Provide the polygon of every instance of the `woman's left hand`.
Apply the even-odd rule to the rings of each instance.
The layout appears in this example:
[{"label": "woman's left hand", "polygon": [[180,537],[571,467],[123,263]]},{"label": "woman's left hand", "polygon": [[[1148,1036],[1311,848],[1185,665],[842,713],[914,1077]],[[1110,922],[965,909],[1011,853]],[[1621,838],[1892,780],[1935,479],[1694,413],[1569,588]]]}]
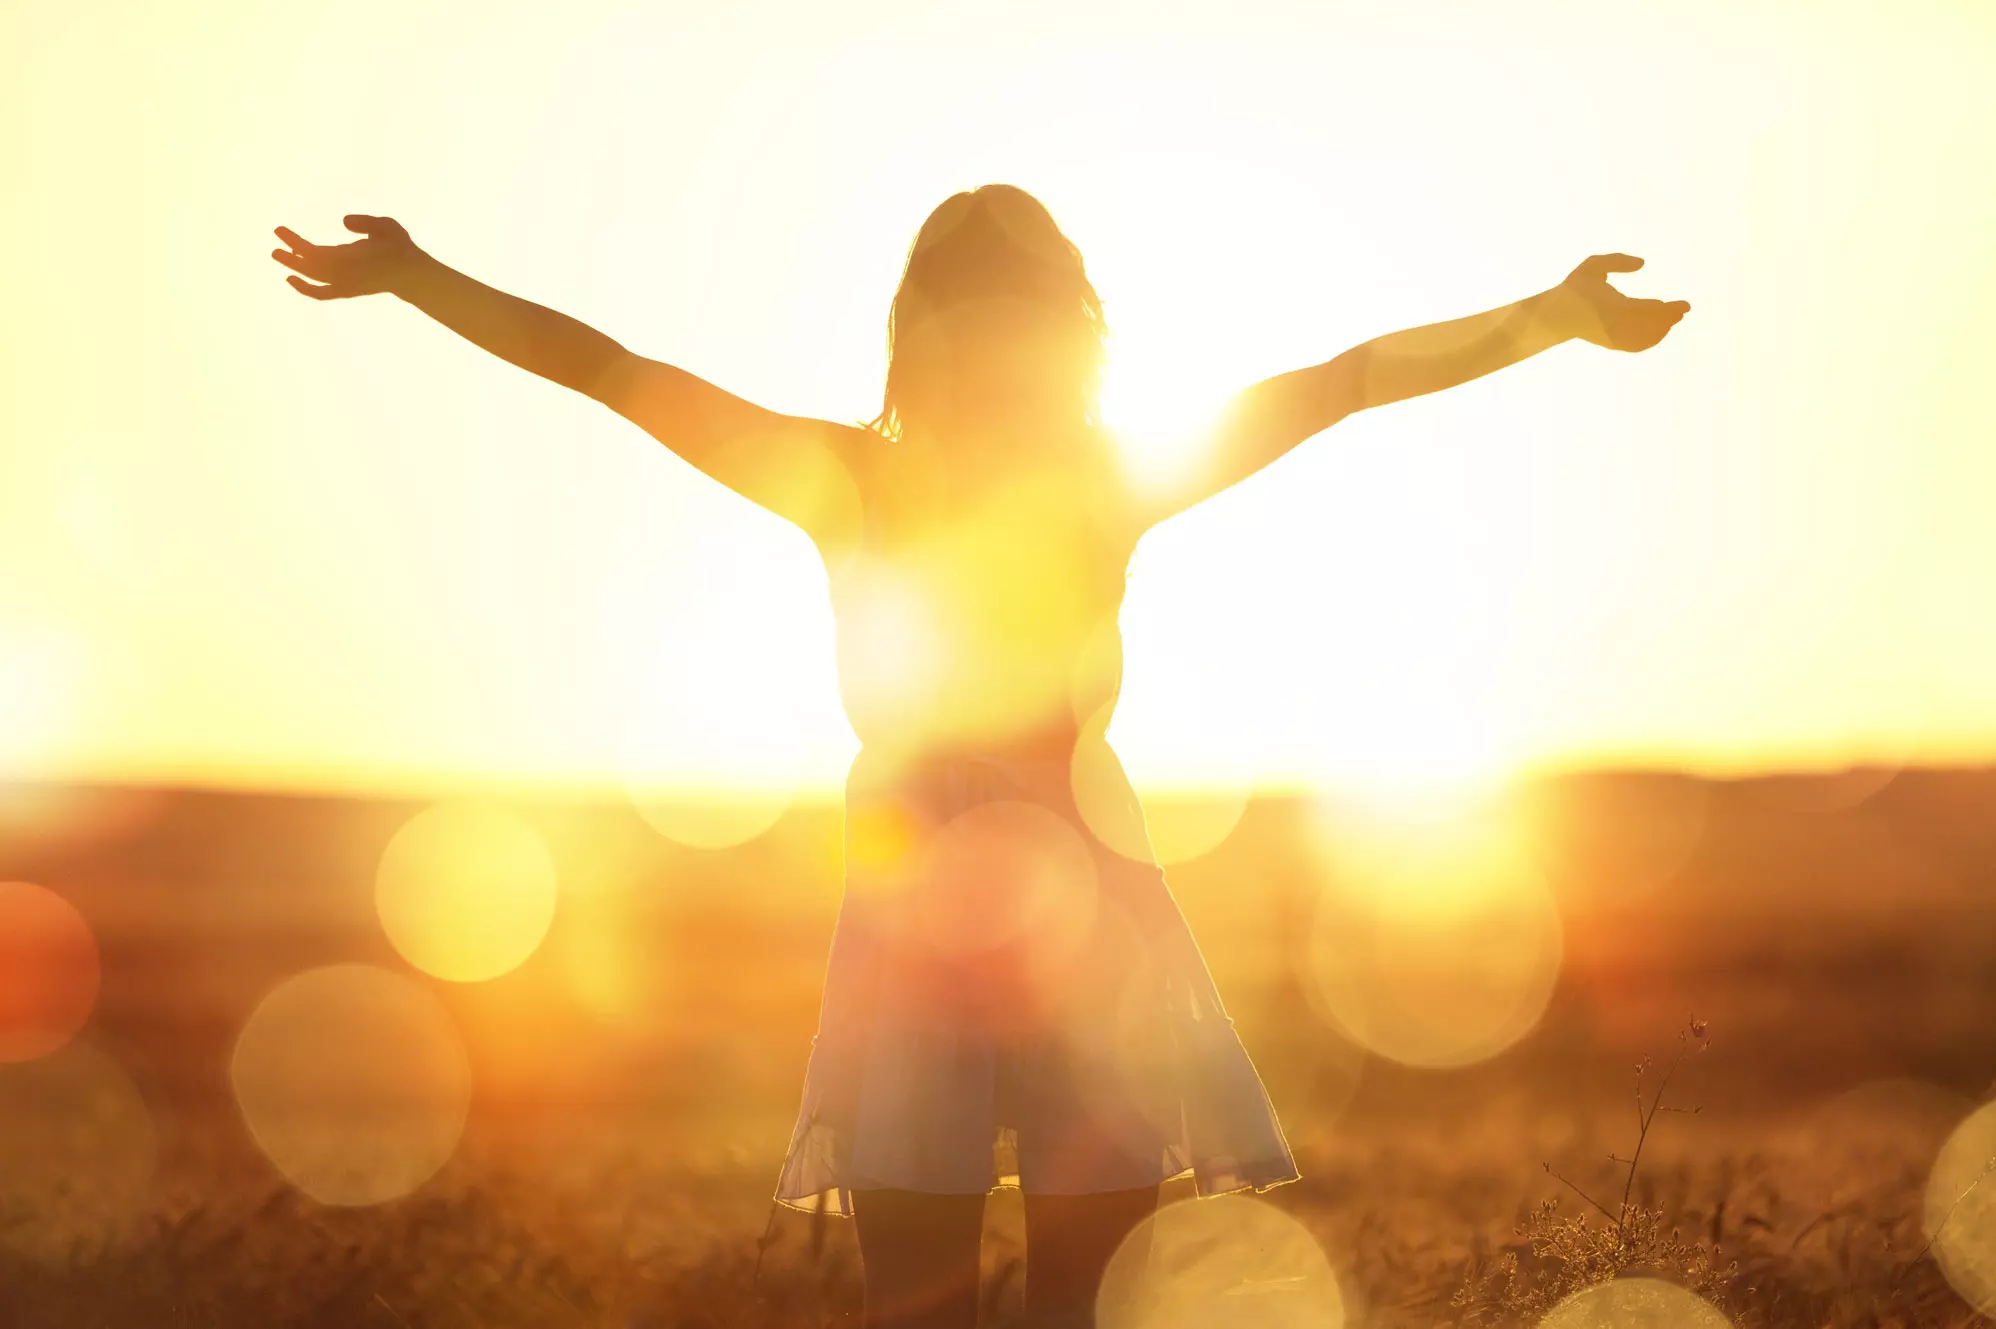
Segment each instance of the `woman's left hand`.
[{"label": "woman's left hand", "polygon": [[1609,284],[1607,274],[1641,269],[1644,259],[1612,252],[1588,257],[1552,292],[1556,321],[1571,335],[1600,346],[1623,351],[1641,351],[1656,345],[1690,309],[1689,302],[1632,298]]}]

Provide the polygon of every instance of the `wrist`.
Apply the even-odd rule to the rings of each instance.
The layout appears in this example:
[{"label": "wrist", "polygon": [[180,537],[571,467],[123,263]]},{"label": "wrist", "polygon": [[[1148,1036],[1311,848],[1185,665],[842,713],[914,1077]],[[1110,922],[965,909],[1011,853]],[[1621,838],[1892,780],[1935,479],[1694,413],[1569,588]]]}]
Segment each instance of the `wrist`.
[{"label": "wrist", "polygon": [[442,265],[426,252],[411,244],[407,254],[399,257],[392,266],[385,290],[411,304],[419,304],[423,294],[433,286],[436,273],[442,269]]},{"label": "wrist", "polygon": [[1580,316],[1582,302],[1578,294],[1563,282],[1531,298],[1533,319],[1550,345],[1579,337],[1583,321]]}]

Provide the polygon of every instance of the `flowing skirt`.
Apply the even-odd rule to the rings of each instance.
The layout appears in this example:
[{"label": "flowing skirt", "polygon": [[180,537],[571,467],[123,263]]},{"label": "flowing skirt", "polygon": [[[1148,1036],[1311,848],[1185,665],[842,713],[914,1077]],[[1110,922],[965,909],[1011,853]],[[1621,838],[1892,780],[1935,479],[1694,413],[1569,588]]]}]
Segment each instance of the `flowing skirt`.
[{"label": "flowing skirt", "polygon": [[[1128,859],[1102,842],[1145,844],[1140,805],[1111,757],[1117,783],[1106,814],[1090,803],[1093,830],[1075,806],[1067,758],[955,755],[895,767],[861,752],[847,781],[845,886],[800,1108],[773,1199],[796,1210],[851,1214],[853,1189],[885,1187],[965,1195],[1013,1185],[1029,1193],[1073,1194],[1148,1186],[1191,1174],[1199,1196],[1276,1186],[1300,1177],[1264,1087],[1220,1001],[1209,971],[1156,862]],[[1098,839],[1103,815],[1134,819]]]}]

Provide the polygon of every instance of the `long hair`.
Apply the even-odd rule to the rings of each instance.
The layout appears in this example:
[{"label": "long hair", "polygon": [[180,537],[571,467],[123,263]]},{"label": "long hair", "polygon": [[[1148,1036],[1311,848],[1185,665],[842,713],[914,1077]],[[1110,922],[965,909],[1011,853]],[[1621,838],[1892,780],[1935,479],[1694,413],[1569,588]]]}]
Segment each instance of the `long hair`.
[{"label": "long hair", "polygon": [[988,184],[950,196],[929,215],[915,237],[887,319],[888,367],[881,414],[867,424],[890,439],[939,438],[978,425],[983,414],[1001,400],[1029,411],[1036,427],[1055,428],[1099,425],[1098,403],[1106,338],[1101,302],[1086,273],[1081,254],[1037,199],[1013,185]]}]

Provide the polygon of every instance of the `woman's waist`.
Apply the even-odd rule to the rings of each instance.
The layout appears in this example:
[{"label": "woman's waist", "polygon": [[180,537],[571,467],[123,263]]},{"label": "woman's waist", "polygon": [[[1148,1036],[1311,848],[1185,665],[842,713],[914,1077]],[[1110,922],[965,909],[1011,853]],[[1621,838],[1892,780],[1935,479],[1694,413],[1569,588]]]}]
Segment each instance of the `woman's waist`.
[{"label": "woman's waist", "polygon": [[1088,726],[997,743],[935,744],[907,747],[870,743],[855,757],[845,787],[849,815],[865,808],[893,810],[894,815],[936,825],[976,805],[1002,800],[1035,803],[1073,822],[1086,815],[1077,803],[1079,780],[1090,796],[1081,801],[1113,810],[1136,802],[1122,768],[1097,726]]}]

